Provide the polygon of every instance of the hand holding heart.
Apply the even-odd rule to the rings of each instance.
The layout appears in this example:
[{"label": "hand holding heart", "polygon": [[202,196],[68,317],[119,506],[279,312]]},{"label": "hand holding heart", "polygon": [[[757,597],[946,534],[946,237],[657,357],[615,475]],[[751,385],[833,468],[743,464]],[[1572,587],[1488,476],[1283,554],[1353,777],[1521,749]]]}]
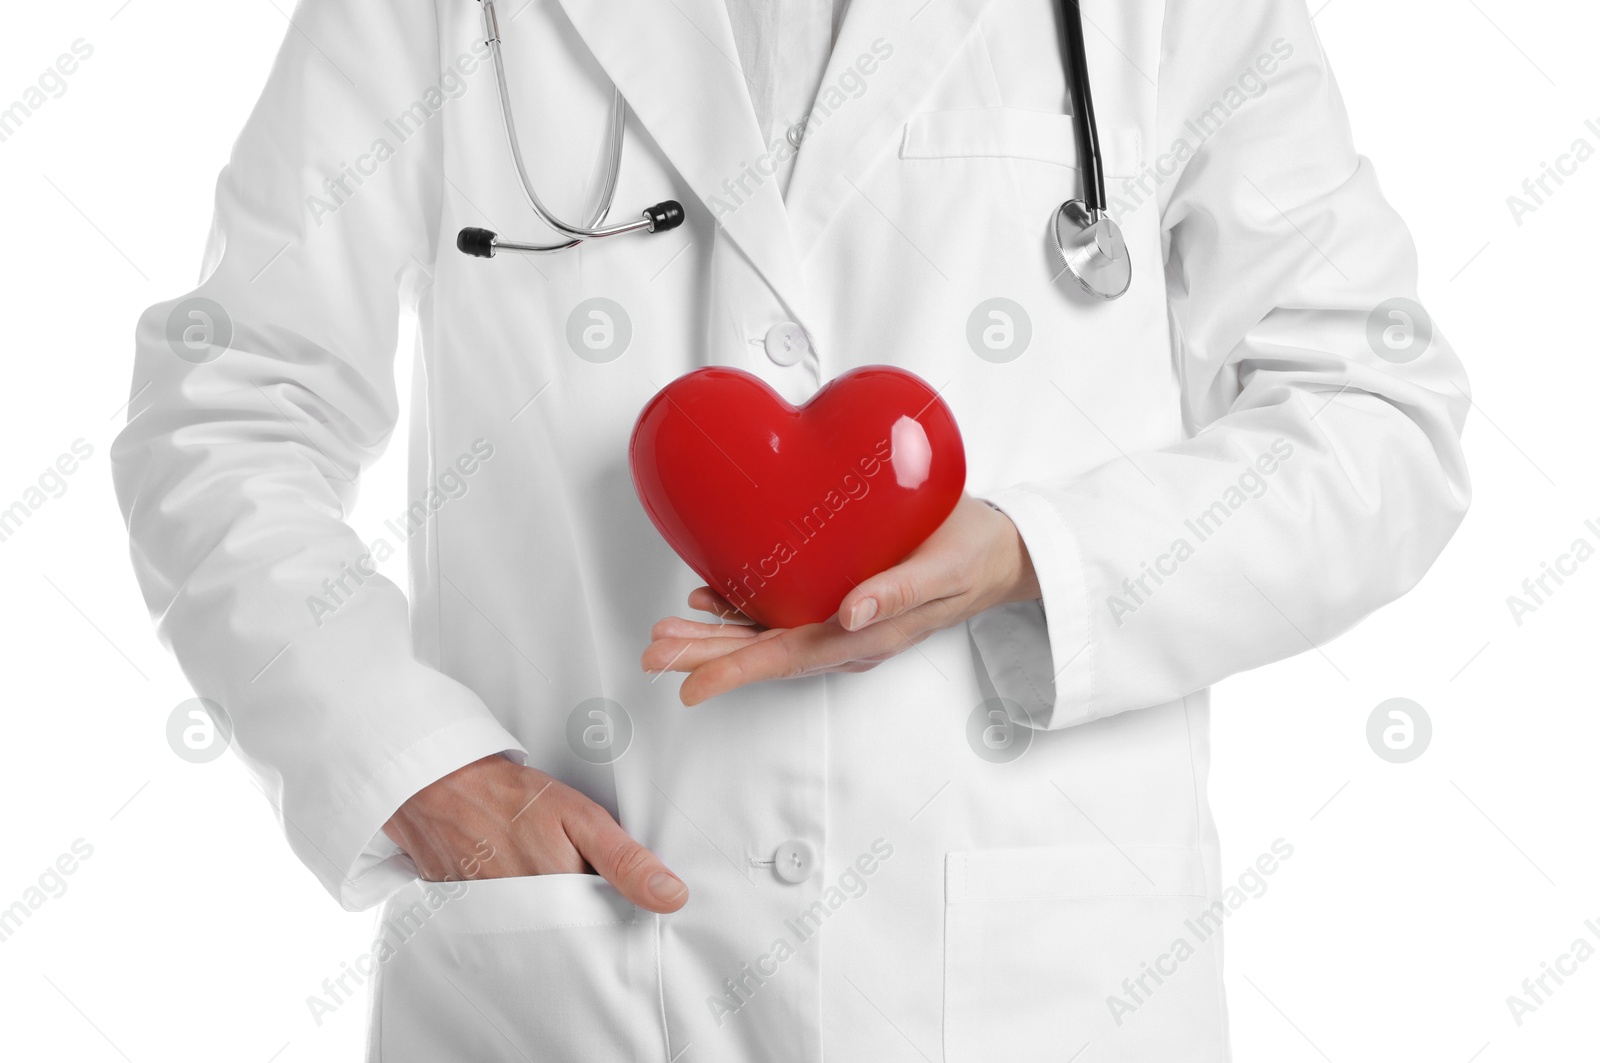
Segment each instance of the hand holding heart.
[{"label": "hand holding heart", "polygon": [[697,369],[666,385],[641,412],[629,446],[634,485],[647,514],[667,542],[708,585],[690,594],[689,606],[717,616],[715,624],[671,617],[656,624],[641,663],[647,672],[687,671],[679,698],[688,706],[753,682],[837,671],[864,672],[940,630],[999,604],[1041,596],[1033,565],[1016,527],[1003,513],[965,495],[966,455],[953,413],[930,384],[897,366],[864,366],[838,376],[797,409],[752,373],[720,366]]},{"label": "hand holding heart", "polygon": [[892,366],[865,366],[834,378],[801,407],[790,406],[765,382],[749,372],[725,367],[702,367],[672,381],[647,404],[637,421],[628,449],[633,483],[646,513],[663,538],[715,593],[746,615],[770,627],[796,627],[826,620],[856,585],[905,558],[947,518],[961,496],[966,477],[964,448],[953,414],[934,389],[916,375]]},{"label": "hand holding heart", "polygon": [[997,605],[1040,597],[1040,589],[1028,552],[1011,520],[988,505],[963,495],[947,519],[902,562],[861,582],[846,595],[836,615],[822,622],[789,628],[766,628],[755,624],[707,586],[690,594],[689,606],[719,617],[710,623],[674,617],[658,621],[641,661],[646,672],[681,671],[690,673],[679,689],[681,702],[691,706],[750,683],[831,672],[867,671],[930,636]]}]

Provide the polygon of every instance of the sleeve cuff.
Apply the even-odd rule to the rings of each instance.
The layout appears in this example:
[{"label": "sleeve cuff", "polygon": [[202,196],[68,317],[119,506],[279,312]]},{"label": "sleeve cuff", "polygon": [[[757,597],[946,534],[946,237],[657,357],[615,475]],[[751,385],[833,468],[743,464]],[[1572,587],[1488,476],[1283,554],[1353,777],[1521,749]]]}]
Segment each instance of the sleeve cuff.
[{"label": "sleeve cuff", "polygon": [[1089,605],[1080,549],[1074,534],[1050,500],[1025,486],[1012,486],[982,498],[1014,522],[1032,559],[1042,592],[1041,600],[1006,604],[986,611],[969,620],[969,631],[998,696],[1013,704],[1006,706],[1017,723],[1036,729],[1059,729],[1095,719],[1093,700],[1093,648],[1089,635]]},{"label": "sleeve cuff", "polygon": [[358,911],[372,907],[417,878],[417,870],[408,857],[383,833],[382,826],[411,795],[455,770],[484,757],[499,754],[525,764],[526,750],[496,719],[486,713],[480,717],[462,720],[430,734],[396,755],[380,772],[371,778],[329,824],[331,844],[326,850],[314,849],[307,861],[325,886],[347,910]]}]

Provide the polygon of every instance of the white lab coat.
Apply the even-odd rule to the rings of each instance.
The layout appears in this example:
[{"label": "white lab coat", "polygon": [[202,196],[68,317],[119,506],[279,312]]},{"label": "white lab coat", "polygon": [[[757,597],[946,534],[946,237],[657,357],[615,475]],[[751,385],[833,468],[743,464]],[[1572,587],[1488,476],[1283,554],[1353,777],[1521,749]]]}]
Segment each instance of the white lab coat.
[{"label": "white lab coat", "polygon": [[[1088,52],[1110,191],[1134,258],[1132,290],[1117,303],[1086,303],[1058,273],[1046,227],[1058,202],[1077,193],[1076,155],[1051,0],[877,0],[850,5],[785,202],[769,177],[722,0],[536,0],[502,29],[529,167],[545,200],[570,217],[587,211],[613,81],[630,105],[616,217],[677,197],[689,216],[676,232],[599,242],[554,258],[472,260],[452,246],[461,226],[540,233],[514,182],[473,0],[306,0],[223,177],[200,289],[228,318],[214,359],[178,358],[168,323],[191,321],[184,299],[157,305],[142,320],[130,423],[114,449],[117,479],[146,596],[195,688],[231,715],[237,751],[276,804],[293,849],[348,908],[384,903],[372,1060],[803,1061],[1064,1059],[1214,1061],[1228,1056],[1219,939],[1188,928],[1223,892],[1208,787],[1208,684],[1327,640],[1416,583],[1462,518],[1469,492],[1458,439],[1468,400],[1462,368],[1440,335],[1408,362],[1370,341],[1369,314],[1388,299],[1415,297],[1414,247],[1361,157],[1306,9],[1299,0],[1084,0]],[[1009,606],[937,635],[872,671],[760,685],[690,709],[638,666],[650,627],[699,583],[655,533],[630,489],[625,446],[637,411],[669,379],[706,363],[747,368],[795,403],[854,365],[904,365],[937,386],[964,430],[971,493],[999,505],[1020,527],[1041,578],[1043,605]],[[634,910],[598,877],[549,875],[427,891],[379,829],[406,796],[465,762],[505,750],[596,798],[691,885],[689,907],[664,918]],[[344,522],[360,471],[381,454],[399,418],[392,368],[403,303],[421,320],[410,460],[416,521],[391,523],[384,546],[410,548],[410,595],[368,572],[371,549]],[[1010,361],[969,343],[969,317],[995,296],[1023,308],[1032,338]],[[582,731],[597,697],[624,708],[632,740],[611,764],[580,757]],[[769,359],[762,339],[784,321],[804,326],[814,350],[792,367]],[[594,297],[621,306],[632,338],[610,361],[568,334],[617,343],[619,316],[589,317]],[[771,862],[791,839],[815,847],[810,877],[786,882]]]}]

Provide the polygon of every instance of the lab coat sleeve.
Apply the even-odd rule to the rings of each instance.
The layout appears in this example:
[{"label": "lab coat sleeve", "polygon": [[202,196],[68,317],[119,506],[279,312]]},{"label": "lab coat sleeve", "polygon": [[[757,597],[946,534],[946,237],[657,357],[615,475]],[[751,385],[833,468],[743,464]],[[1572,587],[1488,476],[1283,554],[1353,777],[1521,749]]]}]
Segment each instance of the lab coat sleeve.
[{"label": "lab coat sleeve", "polygon": [[[218,186],[214,225],[198,290],[150,309],[138,323],[135,374],[127,424],[114,446],[115,485],[131,534],[133,561],[149,607],[197,695],[216,703],[231,722],[234,748],[277,813],[294,851],[346,908],[368,907],[415,876],[415,870],[380,831],[406,797],[465,763],[500,752],[520,758],[523,749],[472,691],[413,656],[406,598],[396,585],[372,573],[371,551],[345,522],[362,470],[380,455],[398,419],[394,364],[402,304],[425,287],[440,214],[442,125],[461,83],[440,56],[433,0],[304,0]],[[471,440],[442,440],[451,455],[468,450]]]},{"label": "lab coat sleeve", "polygon": [[[1303,2],[1248,0],[1217,7],[1192,0],[1170,0],[1166,14],[1152,158],[1183,140],[1193,148],[1159,193],[1169,313],[1187,432],[1179,444],[1116,459],[1068,480],[1013,485],[986,497],[1015,521],[1038,570],[1043,600],[1008,606],[975,617],[970,630],[998,694],[1014,701],[1034,728],[1060,728],[1171,701],[1231,675],[1321,645],[1415,585],[1465,516],[1470,487],[1458,438],[1470,403],[1465,372],[1448,344],[1415,309],[1391,316],[1392,299],[1416,300],[1415,249],[1399,217],[1382,198],[1372,167],[1353,147],[1346,113]],[[1233,104],[1202,144],[1189,123],[1220,101]]]}]

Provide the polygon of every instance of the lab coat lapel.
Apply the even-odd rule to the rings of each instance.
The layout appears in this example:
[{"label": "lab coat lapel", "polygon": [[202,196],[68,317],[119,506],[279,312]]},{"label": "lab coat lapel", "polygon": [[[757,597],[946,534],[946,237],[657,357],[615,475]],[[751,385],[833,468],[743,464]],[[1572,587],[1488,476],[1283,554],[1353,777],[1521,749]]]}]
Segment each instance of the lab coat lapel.
[{"label": "lab coat lapel", "polygon": [[[788,220],[802,258],[843,203],[856,192],[856,178],[894,141],[894,133],[912,113],[968,35],[991,0],[856,0],[847,9],[789,186],[787,201]],[[840,83],[840,76],[864,55],[877,59],[859,98],[829,90]]]},{"label": "lab coat lapel", "polygon": [[804,285],[777,182],[753,169],[767,150],[762,141],[723,0],[559,0],[576,29],[666,156],[799,322],[807,323]]}]

